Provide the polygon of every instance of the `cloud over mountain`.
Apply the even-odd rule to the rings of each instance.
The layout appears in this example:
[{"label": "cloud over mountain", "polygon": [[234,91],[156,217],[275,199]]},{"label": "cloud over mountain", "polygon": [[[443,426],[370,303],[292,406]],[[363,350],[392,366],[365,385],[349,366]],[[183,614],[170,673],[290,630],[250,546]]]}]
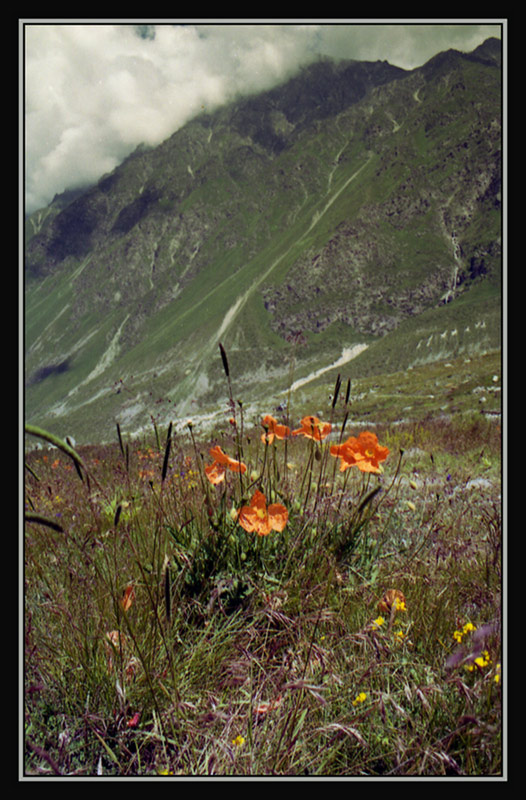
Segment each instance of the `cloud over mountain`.
[{"label": "cloud over mountain", "polygon": [[203,109],[210,111],[242,94],[265,90],[291,76],[298,68],[324,55],[368,60],[385,59],[398,66],[412,68],[448,45],[469,50],[497,31],[499,26],[467,25],[232,24],[170,24],[148,25],[106,24],[27,24],[25,28],[25,147],[26,211],[47,205],[57,192],[91,183],[120,163],[139,143],[157,145]]}]

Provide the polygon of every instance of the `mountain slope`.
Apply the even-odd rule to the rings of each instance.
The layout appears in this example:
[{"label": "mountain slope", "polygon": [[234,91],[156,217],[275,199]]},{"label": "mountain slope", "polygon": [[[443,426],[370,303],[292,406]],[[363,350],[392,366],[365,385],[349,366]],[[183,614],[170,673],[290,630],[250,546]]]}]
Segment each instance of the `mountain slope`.
[{"label": "mountain slope", "polygon": [[470,55],[449,50],[409,73],[383,62],[319,62],[282,86],[193,120],[155,149],[138,148],[122,165],[79,196],[60,197],[26,221],[26,418],[84,440],[112,436],[116,419],[133,431],[148,423],[150,414],[169,419],[216,408],[225,392],[217,344],[221,340],[227,348],[240,390],[246,400],[286,388],[293,349],[297,378],[361,352],[345,366],[349,373],[401,368],[452,353],[481,351],[499,346],[501,234],[500,199],[501,159],[499,41],[489,40]]}]

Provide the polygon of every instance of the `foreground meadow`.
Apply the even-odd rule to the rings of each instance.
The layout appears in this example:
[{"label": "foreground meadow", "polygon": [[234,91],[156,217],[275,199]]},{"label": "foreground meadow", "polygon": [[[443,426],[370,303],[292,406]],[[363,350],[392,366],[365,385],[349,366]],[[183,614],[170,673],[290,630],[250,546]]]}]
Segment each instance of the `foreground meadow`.
[{"label": "foreground meadow", "polygon": [[[29,776],[497,776],[503,773],[502,713],[500,424],[479,413],[371,428],[351,426],[349,389],[337,380],[326,420],[308,408],[290,420],[273,410],[250,424],[231,394],[223,425],[205,439],[190,421],[181,434],[152,425],[151,435],[129,442],[117,427],[114,444],[76,449],[40,430],[28,430],[35,447],[26,454],[24,570],[24,775]],[[221,351],[227,379],[229,364]]]}]

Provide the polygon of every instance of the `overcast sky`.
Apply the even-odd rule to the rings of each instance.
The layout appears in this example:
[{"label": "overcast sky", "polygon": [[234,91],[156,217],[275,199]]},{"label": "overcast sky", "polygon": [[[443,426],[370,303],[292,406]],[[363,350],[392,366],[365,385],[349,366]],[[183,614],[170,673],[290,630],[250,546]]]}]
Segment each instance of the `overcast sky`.
[{"label": "overcast sky", "polygon": [[420,24],[396,20],[392,23],[354,24],[350,21],[330,21],[226,22],[220,19],[217,23],[168,21],[159,25],[146,21],[139,27],[131,21],[82,21],[22,21],[24,71],[25,171],[26,213],[47,205],[58,192],[90,183],[111,170],[141,142],[156,146],[204,108],[211,110],[242,93],[266,89],[292,75],[299,68],[323,55],[364,60],[384,59],[407,70],[421,65],[436,53],[452,47],[469,53],[489,36],[502,36],[499,21],[454,24],[442,22]]}]

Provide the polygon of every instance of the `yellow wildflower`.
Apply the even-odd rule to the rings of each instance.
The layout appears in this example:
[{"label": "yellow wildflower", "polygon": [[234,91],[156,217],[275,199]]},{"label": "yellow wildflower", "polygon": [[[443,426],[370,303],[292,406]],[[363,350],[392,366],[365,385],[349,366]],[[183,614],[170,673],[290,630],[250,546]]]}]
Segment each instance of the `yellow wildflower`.
[{"label": "yellow wildflower", "polygon": [[377,609],[380,613],[388,613],[400,611],[406,611],[406,602],[405,597],[401,591],[396,589],[388,589],[378,604]]},{"label": "yellow wildflower", "polygon": [[465,623],[461,631],[455,630],[453,634],[453,638],[460,644],[463,638],[467,633],[476,631],[476,626],[469,622]]},{"label": "yellow wildflower", "polygon": [[474,659],[472,663],[465,666],[469,671],[473,671],[475,668],[475,666],[481,669],[488,666],[491,662],[489,654],[486,649],[480,656]]},{"label": "yellow wildflower", "polygon": [[477,657],[474,661],[474,663],[478,666],[482,668],[488,666],[491,662],[491,660],[489,654],[487,650],[485,650],[482,654],[481,656]]},{"label": "yellow wildflower", "polygon": [[366,700],[367,696],[365,692],[360,692],[355,698],[352,702],[353,706],[357,706],[358,704],[362,703]]},{"label": "yellow wildflower", "polygon": [[232,742],[233,745],[240,747],[244,744],[245,740],[244,736],[239,735],[233,739]]}]

